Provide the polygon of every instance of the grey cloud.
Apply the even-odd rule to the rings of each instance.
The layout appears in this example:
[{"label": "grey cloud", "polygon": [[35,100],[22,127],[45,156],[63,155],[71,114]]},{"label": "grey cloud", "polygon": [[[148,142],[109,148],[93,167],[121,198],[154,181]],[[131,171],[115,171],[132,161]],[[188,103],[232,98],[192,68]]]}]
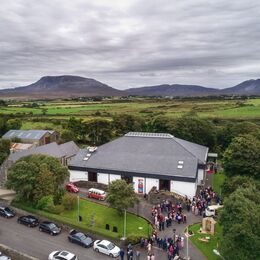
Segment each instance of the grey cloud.
[{"label": "grey cloud", "polygon": [[114,87],[122,88],[165,83],[173,83],[196,84],[215,87],[227,87],[246,79],[259,77],[260,65],[260,4],[258,0],[246,1],[241,0],[233,1],[221,0],[217,1],[195,0],[169,0],[129,1],[125,0],[111,1],[62,0],[44,1],[22,0],[14,0],[1,2],[0,17],[0,88],[10,87],[28,84],[45,75],[74,74],[94,78]]}]

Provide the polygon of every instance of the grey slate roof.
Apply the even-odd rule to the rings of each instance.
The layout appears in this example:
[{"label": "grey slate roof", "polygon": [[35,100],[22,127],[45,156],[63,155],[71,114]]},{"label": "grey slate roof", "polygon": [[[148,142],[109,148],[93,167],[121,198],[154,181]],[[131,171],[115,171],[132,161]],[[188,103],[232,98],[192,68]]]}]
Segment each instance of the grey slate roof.
[{"label": "grey slate roof", "polygon": [[28,156],[34,154],[40,154],[52,156],[59,159],[63,157],[70,157],[76,154],[78,150],[79,149],[75,143],[71,141],[71,142],[66,143],[61,145],[59,145],[55,142],[33,148],[26,150],[22,151],[18,151],[9,155],[8,160],[14,162],[23,157]]},{"label": "grey slate roof", "polygon": [[79,150],[79,147],[72,141],[68,142],[67,142],[59,145],[59,148],[62,152],[64,156],[69,157],[76,155]]},{"label": "grey slate roof", "polygon": [[49,130],[10,130],[1,137],[4,139],[11,139],[16,137],[22,139],[27,139],[38,140],[42,138],[42,136],[49,132],[51,134],[55,131]]},{"label": "grey slate roof", "polygon": [[[206,147],[195,144],[178,139],[171,135],[167,134],[139,133],[132,133],[130,132],[124,136],[101,146],[90,156],[88,160],[85,159],[89,153],[87,149],[81,149],[73,159],[69,162],[69,168],[79,168],[87,170],[95,169],[105,171],[105,170],[112,171],[137,173],[180,177],[191,178],[196,178],[199,161],[201,159],[205,160],[207,151]],[[178,166],[183,162],[183,167],[179,168]]]}]

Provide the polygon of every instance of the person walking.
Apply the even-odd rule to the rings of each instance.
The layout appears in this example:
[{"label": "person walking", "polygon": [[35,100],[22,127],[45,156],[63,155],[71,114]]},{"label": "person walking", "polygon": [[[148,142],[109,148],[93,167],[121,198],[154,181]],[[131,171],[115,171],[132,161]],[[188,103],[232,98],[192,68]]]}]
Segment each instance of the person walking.
[{"label": "person walking", "polygon": [[147,246],[148,254],[150,254],[152,249],[152,246],[150,242],[149,242]]}]

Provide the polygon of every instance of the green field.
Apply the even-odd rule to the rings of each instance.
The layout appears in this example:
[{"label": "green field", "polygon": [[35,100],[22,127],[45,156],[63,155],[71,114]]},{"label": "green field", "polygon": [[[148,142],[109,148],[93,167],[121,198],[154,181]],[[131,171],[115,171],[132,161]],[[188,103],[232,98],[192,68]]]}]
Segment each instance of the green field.
[{"label": "green field", "polygon": [[[193,232],[195,234],[189,238],[195,246],[206,256],[208,260],[217,260],[221,259],[221,258],[213,253],[213,249],[217,249],[218,247],[218,242],[220,238],[222,232],[221,228],[222,227],[217,224],[216,225],[216,232],[214,236],[206,234],[203,234],[199,233],[199,230],[201,226],[201,224],[194,224],[189,227],[189,230]],[[209,241],[208,243],[200,241],[199,239],[201,238],[205,238],[206,237],[210,237]]]},{"label": "green field", "polygon": [[0,108],[0,113],[5,114],[20,114],[24,113],[32,116],[38,116],[43,114],[43,109],[46,109],[46,116],[67,118],[70,116],[75,116],[85,118],[92,116],[98,111],[103,116],[110,117],[115,114],[119,114],[124,113],[145,116],[150,116],[163,115],[174,118],[191,111],[196,112],[199,116],[204,118],[239,119],[260,119],[260,99],[249,99],[245,101],[235,100],[189,100],[139,99],[130,100],[117,102],[109,100],[98,102],[92,102],[62,101],[52,101],[44,103],[39,103],[40,107],[38,108],[33,108],[23,107],[24,103],[13,103],[9,106]]}]

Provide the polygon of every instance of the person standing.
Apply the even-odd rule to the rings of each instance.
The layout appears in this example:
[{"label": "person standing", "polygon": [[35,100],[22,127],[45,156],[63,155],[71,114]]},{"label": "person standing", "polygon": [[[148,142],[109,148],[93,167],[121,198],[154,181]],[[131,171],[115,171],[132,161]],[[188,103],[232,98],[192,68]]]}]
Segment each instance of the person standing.
[{"label": "person standing", "polygon": [[121,248],[119,253],[120,259],[120,260],[124,260],[124,257],[125,253],[123,249],[124,248]]},{"label": "person standing", "polygon": [[147,246],[148,254],[150,254],[152,249],[152,246],[150,242],[149,242]]},{"label": "person standing", "polygon": [[136,253],[136,260],[140,260],[140,251],[137,250]]}]

